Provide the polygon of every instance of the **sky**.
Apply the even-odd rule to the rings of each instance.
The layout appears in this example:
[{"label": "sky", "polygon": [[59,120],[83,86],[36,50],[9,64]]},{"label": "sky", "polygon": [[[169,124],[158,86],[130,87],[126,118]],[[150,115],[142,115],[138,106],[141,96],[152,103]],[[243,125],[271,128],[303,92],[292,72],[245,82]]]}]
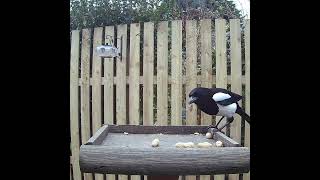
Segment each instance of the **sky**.
[{"label": "sky", "polygon": [[247,15],[247,17],[245,18],[250,19],[250,4],[249,0],[234,0],[232,1],[236,4],[236,8],[240,10],[243,14],[243,15]]}]

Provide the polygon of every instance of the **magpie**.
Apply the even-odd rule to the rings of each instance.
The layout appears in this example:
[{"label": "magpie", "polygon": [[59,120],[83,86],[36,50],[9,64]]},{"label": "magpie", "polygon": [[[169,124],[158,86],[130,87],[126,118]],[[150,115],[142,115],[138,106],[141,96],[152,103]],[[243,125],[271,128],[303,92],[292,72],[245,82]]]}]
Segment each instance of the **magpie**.
[{"label": "magpie", "polygon": [[[200,110],[207,114],[211,115],[222,116],[218,123],[214,126],[209,126],[209,128],[213,127],[221,131],[224,127],[233,122],[234,118],[233,116],[236,114],[240,115],[244,119],[250,124],[250,116],[240,107],[238,103],[242,98],[242,96],[222,88],[208,88],[198,87],[190,91],[189,96],[189,104],[195,103]],[[227,118],[227,122],[220,128],[217,127],[221,121],[225,116]]]}]

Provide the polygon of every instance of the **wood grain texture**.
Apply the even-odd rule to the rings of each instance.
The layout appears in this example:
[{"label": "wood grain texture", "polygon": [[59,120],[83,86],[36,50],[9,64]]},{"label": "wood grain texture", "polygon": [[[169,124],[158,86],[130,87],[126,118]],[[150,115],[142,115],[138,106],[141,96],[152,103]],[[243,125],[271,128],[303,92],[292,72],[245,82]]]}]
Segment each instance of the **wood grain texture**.
[{"label": "wood grain texture", "polygon": [[95,28],[94,30],[93,45],[93,52],[92,69],[93,73],[92,74],[92,82],[93,80],[92,89],[92,129],[94,134],[101,126],[102,117],[102,113],[101,84],[101,75],[102,77],[101,70],[102,69],[101,64],[102,58],[98,56],[95,50],[95,48],[101,45],[102,45],[102,39],[103,35],[102,34],[103,28]]},{"label": "wood grain texture", "polygon": [[105,125],[103,126],[96,131],[96,133],[84,144],[89,145],[100,145],[106,136],[107,136],[108,132],[108,125]]},{"label": "wood grain texture", "polygon": [[210,131],[213,135],[213,139],[217,140],[216,141],[220,140],[218,141],[222,141],[223,145],[229,147],[240,147],[241,145],[229,137],[222,133],[218,131],[214,131],[211,127]]},{"label": "wood grain texture", "polygon": [[[117,39],[118,37],[117,43],[117,47],[120,51],[121,53],[121,57],[116,59],[116,69],[117,67],[116,74],[119,83],[116,86],[116,123],[122,125],[120,124],[125,124],[127,123],[126,110],[127,110],[126,105],[127,105],[126,98],[126,65],[127,65],[126,61],[127,50],[126,52],[127,46],[127,26],[128,25],[124,24],[122,25],[118,25],[117,28]],[[118,180],[127,180],[129,176],[123,175],[119,175],[122,173],[119,173],[118,178]],[[122,40],[122,46],[121,43],[121,38]]]},{"label": "wood grain texture", "polygon": [[[90,52],[91,40],[90,38],[91,34],[91,30],[89,29],[85,29],[83,30],[82,31],[82,37],[81,58],[81,76],[82,80],[81,91],[81,136],[82,144],[84,144],[90,137],[90,106],[90,92],[89,94],[90,88],[89,82],[90,74]],[[90,174],[84,173],[84,180],[92,180],[93,178],[92,174]]]},{"label": "wood grain texture", "polygon": [[[242,95],[241,70],[242,63],[241,62],[241,45],[240,24],[240,20],[238,19],[231,19],[230,22],[230,30],[231,52],[231,91],[240,95]],[[241,141],[241,117],[237,115],[236,115],[233,122],[230,126],[230,137],[236,141],[240,143]],[[231,174],[233,175],[229,175],[229,180],[238,180],[239,178],[239,174]],[[241,101],[237,102],[241,105],[242,103]]]},{"label": "wood grain texture", "polygon": [[[102,91],[101,93],[102,85],[101,81],[102,71],[102,58],[98,56],[95,50],[96,47],[102,45],[103,32],[103,28],[99,27],[94,29],[93,45],[93,49],[92,70],[92,78],[93,82],[92,87],[92,128],[93,134],[98,131],[102,124]],[[94,174],[95,178],[95,180],[103,180],[104,176],[103,174]]]},{"label": "wood grain texture", "polygon": [[[200,46],[201,56],[200,60],[201,62],[201,87],[204,87],[211,88],[213,79],[212,78],[212,58],[211,37],[211,19],[203,19],[205,20],[200,20],[200,38],[201,48]],[[201,111],[201,124],[204,125],[208,125],[212,124],[212,116],[205,113]],[[210,176],[200,176],[200,180],[210,180]]]},{"label": "wood grain texture", "polygon": [[[245,20],[246,25],[245,26],[245,69],[245,107],[246,113],[250,115],[250,20]],[[246,147],[250,147],[250,123],[249,125],[246,121],[245,123],[245,139],[244,144]],[[245,173],[243,176],[243,180],[250,180],[250,171],[249,173]]]},{"label": "wood grain texture", "polygon": [[172,33],[171,54],[172,52],[171,59],[171,91],[171,125],[181,125],[182,123],[182,21],[180,20],[176,20],[172,21]]},{"label": "wood grain texture", "polygon": [[[116,69],[117,67],[116,73],[118,84],[117,82],[116,89],[116,123],[119,124],[126,124],[126,95],[126,49],[127,45],[126,41],[127,37],[127,25],[123,24],[125,25],[118,25],[117,28],[117,39],[118,37],[117,44],[117,48],[120,50],[121,54],[122,52],[121,57],[117,58],[116,63]],[[122,42],[122,46],[120,41],[121,37],[123,39]]]},{"label": "wood grain texture", "polygon": [[157,36],[157,81],[153,81],[157,83],[157,124],[160,125],[168,125],[168,23],[169,22],[165,21],[164,22],[160,22],[158,25]]},{"label": "wood grain texture", "polygon": [[160,133],[167,134],[178,134],[176,133],[183,134],[192,134],[196,132],[202,133],[206,133],[207,131],[208,126],[196,126],[198,125],[192,126],[156,126],[138,125],[109,125],[108,128],[109,128],[109,132],[114,133],[121,133],[125,132],[139,134],[151,134],[156,133],[156,134]]},{"label": "wood grain texture", "polygon": [[143,87],[143,124],[146,125],[153,125],[153,84],[154,66],[154,23],[152,22],[146,22],[148,23],[144,23],[144,29],[143,58],[143,72],[144,76]]},{"label": "wood grain texture", "polygon": [[140,64],[140,25],[141,24],[137,23],[135,24],[131,24],[130,27],[130,48],[129,69],[129,123],[132,124],[138,125],[139,123],[139,119],[140,115],[139,110],[139,86]]},{"label": "wood grain texture", "polygon": [[71,152],[73,156],[72,160],[71,158],[72,164],[72,168],[73,176],[74,180],[81,180],[81,174],[79,164],[79,151],[80,143],[79,120],[79,108],[78,110],[79,105],[79,101],[78,97],[79,93],[78,86],[79,62],[79,53],[80,47],[79,49],[80,41],[80,31],[78,30],[74,30],[76,31],[72,31],[71,48],[70,71],[70,122],[71,144]]},{"label": "wood grain texture", "polygon": [[[215,22],[215,30],[216,58],[216,87],[218,88],[222,88],[227,89],[227,64],[226,43],[226,21],[223,19],[216,19]],[[222,175],[215,175],[214,178],[216,180],[224,180],[226,176]],[[226,123],[226,118],[219,123],[222,125]],[[216,116],[216,121],[220,119],[222,117],[220,116]],[[221,131],[225,133],[226,133],[226,128],[225,128]]]},{"label": "wood grain texture", "polygon": [[[129,73],[129,124],[139,125],[139,121],[140,115],[139,110],[139,86],[140,64],[140,23],[130,24],[130,44]],[[140,180],[140,176],[133,175],[129,177],[132,180]]]},{"label": "wood grain texture", "polygon": [[[200,75],[197,75],[196,78],[196,82],[197,84],[201,84],[202,80]],[[186,84],[188,80],[186,76],[182,76],[182,84]],[[144,76],[139,76],[139,84],[143,84],[144,78]],[[157,76],[153,76],[153,84],[157,84]],[[115,77],[113,79],[113,84],[116,85],[118,80],[118,79],[119,78]],[[212,76],[213,80],[212,84],[216,84],[216,76],[214,75]],[[227,79],[228,84],[231,84],[231,75],[230,77],[228,74]],[[107,80],[107,79],[103,77],[102,80],[102,85],[105,85]],[[170,76],[168,76],[168,84],[171,84],[172,80],[172,77]],[[242,76],[242,83],[244,86],[245,82],[245,76]],[[126,84],[129,84],[129,76],[127,76],[126,79]],[[79,79],[79,85],[83,84],[82,83],[82,79],[80,77]],[[90,78],[90,85],[92,85],[92,78]]]},{"label": "wood grain texture", "polygon": [[91,34],[91,30],[89,29],[86,29],[82,30],[82,37],[81,58],[81,76],[82,80],[81,89],[81,122],[82,144],[86,142],[90,137],[90,110],[89,112],[90,104],[89,88],[90,68],[90,48],[91,40],[90,38]]},{"label": "wood grain texture", "polygon": [[[186,83],[185,81],[186,87],[186,101],[187,103],[188,102],[189,94],[193,88],[197,87],[196,81],[197,73],[196,65],[197,63],[197,40],[198,36],[197,29],[197,21],[193,20],[187,20],[186,23],[186,76]],[[186,125],[196,125],[197,123],[197,108],[196,104],[192,104],[190,105],[186,103]],[[186,176],[185,179],[188,180],[196,180],[197,176]]]},{"label": "wood grain texture", "polygon": [[[114,104],[113,106],[114,100],[113,86],[114,84],[114,58],[104,58],[104,78],[103,82],[104,88],[104,124],[113,124],[114,114]],[[114,41],[114,26],[106,26],[105,29],[105,42],[110,43],[111,40]],[[111,174],[107,174],[106,177],[107,180],[115,180],[116,176]]]},{"label": "wood grain texture", "polygon": [[[114,99],[113,93],[114,77],[114,59],[112,58],[104,58],[104,79],[103,77],[102,83],[104,86],[104,123],[113,124],[114,114],[114,109],[113,105]],[[110,40],[114,41],[114,38],[108,37],[110,36],[114,37],[114,26],[108,26],[106,27],[105,28],[105,42],[109,43]]]},{"label": "wood grain texture", "polygon": [[[216,19],[215,21],[216,45],[216,87],[218,88],[222,88],[227,89],[227,85],[228,81],[227,77],[227,63],[226,44],[226,21],[223,19]],[[225,118],[219,123],[222,125],[226,123],[226,118]],[[216,120],[221,118],[222,117],[217,115]],[[226,133],[226,129],[225,127],[222,131]]]},{"label": "wood grain texture", "polygon": [[178,149],[174,147],[170,148],[116,148],[105,146],[83,145],[81,147],[80,160],[81,170],[84,172],[109,173],[116,174],[147,175],[188,175],[211,174],[237,173],[248,172],[249,168],[249,159],[250,153],[247,147],[233,147],[213,148],[182,149]]},{"label": "wood grain texture", "polygon": [[[242,95],[241,70],[241,65],[242,67],[241,60],[241,46],[240,25],[240,21],[237,19],[231,19],[230,22],[230,30],[231,50],[231,91],[240,95]],[[236,115],[234,120],[232,124],[231,122],[230,129],[230,137],[236,141],[240,143],[241,139],[241,120],[240,116]],[[241,105],[241,101],[237,102]]]},{"label": "wood grain texture", "polygon": [[[212,132],[214,135],[214,139],[206,139],[204,135],[207,131],[207,126],[153,126],[131,125],[104,125],[94,136],[91,144],[82,145],[80,149],[80,167],[83,172],[105,173],[116,174],[121,174],[124,178],[126,174],[135,175],[191,175],[210,174],[233,173],[239,173],[248,172],[250,165],[250,150],[246,147],[227,147],[236,145],[238,144],[220,132]],[[224,142],[224,147],[200,148],[196,148],[180,149],[175,147],[174,144],[179,141],[203,142],[211,142],[213,145],[216,140],[220,140]],[[151,147],[150,142],[157,137],[160,139],[161,145],[157,148]],[[203,135],[194,135],[193,132],[198,132]],[[123,134],[123,132],[128,132],[128,135]],[[95,140],[99,141],[94,145]],[[101,139],[104,139],[101,144]]]},{"label": "wood grain texture", "polygon": [[[196,87],[197,87],[196,76],[197,78],[197,71],[196,67],[197,61],[197,22],[194,20],[188,20],[190,21],[186,21],[186,83],[186,102],[188,102],[189,95],[190,91]],[[190,104],[186,103],[186,124],[189,125],[196,125],[197,123],[197,108],[195,104],[188,105]]]},{"label": "wood grain texture", "polygon": [[[201,87],[205,87],[210,88],[212,87],[213,78],[212,80],[212,59],[211,30],[211,19],[203,19],[205,20],[200,20],[200,38],[201,48],[200,46],[201,52],[201,77],[202,75]],[[201,124],[206,125],[212,124],[212,116],[208,115],[203,112],[201,112]]]}]

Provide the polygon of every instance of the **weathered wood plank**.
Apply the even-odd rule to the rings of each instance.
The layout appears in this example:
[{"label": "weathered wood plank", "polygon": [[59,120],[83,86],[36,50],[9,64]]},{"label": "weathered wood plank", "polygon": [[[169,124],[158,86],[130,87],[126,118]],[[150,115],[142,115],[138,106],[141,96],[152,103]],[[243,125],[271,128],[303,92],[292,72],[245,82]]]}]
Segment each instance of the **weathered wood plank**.
[{"label": "weathered wood plank", "polygon": [[[104,58],[104,78],[102,79],[102,83],[104,86],[104,123],[113,124],[114,114],[114,109],[113,105],[114,99],[113,91],[114,79],[114,62],[113,58]],[[106,27],[105,28],[105,42],[109,43],[110,40],[114,41],[114,26],[108,26]]]},{"label": "weathered wood plank", "polygon": [[[139,86],[140,64],[140,23],[130,24],[130,45],[129,72],[129,124],[139,125],[139,119],[140,115],[139,110]],[[129,178],[132,180],[140,180],[140,176],[133,175]]]},{"label": "weathered wood plank", "polygon": [[[245,107],[246,113],[250,115],[250,20],[248,19],[249,20],[245,20],[246,25],[245,26],[245,69]],[[250,123],[249,125],[246,121],[245,123],[245,139],[244,144],[246,147],[250,147]],[[243,175],[243,180],[250,180],[250,172]]]},{"label": "weathered wood plank", "polygon": [[[242,95],[242,91],[241,74],[242,74],[241,69],[242,64],[241,63],[241,49],[240,20],[238,19],[231,19],[230,22],[230,30],[231,52],[231,91],[238,94]],[[236,141],[240,143],[241,141],[241,120],[240,116],[235,115],[233,123],[232,122],[230,126],[230,137]],[[230,174],[229,176],[229,180],[238,180],[239,178],[239,174]],[[241,105],[241,101],[237,102]]]},{"label": "weathered wood plank", "polygon": [[[127,29],[127,25],[118,25],[117,28],[117,39],[118,37],[117,43],[117,47],[120,51],[122,53],[120,59],[118,58],[116,62],[116,69],[117,67],[116,74],[117,78],[116,93],[116,123],[119,124],[126,124],[126,49]],[[120,40],[122,37],[122,46]]]},{"label": "weathered wood plank", "polygon": [[[91,34],[91,30],[89,29],[86,29],[82,30],[82,38],[81,59],[81,76],[82,80],[81,89],[81,136],[82,144],[84,144],[90,137],[90,92],[89,94],[90,88],[89,82],[90,74],[90,50],[91,40],[90,38]],[[84,173],[84,179],[87,180],[92,180],[93,178],[92,174],[90,174]]]},{"label": "weathered wood plank", "polygon": [[80,41],[80,31],[78,30],[74,30],[73,32],[72,30],[71,45],[71,49],[70,70],[70,117],[71,139],[71,151],[73,156],[72,161],[72,166],[73,176],[74,180],[81,180],[81,174],[79,164],[79,149],[80,145],[79,128],[79,111],[78,109],[79,105],[79,101],[78,97],[79,93],[78,87],[78,83],[79,77],[78,79],[79,69],[79,55],[80,47],[79,49]]},{"label": "weathered wood plank", "polygon": [[[113,124],[114,114],[114,104],[113,106],[114,100],[113,86],[114,84],[114,59],[112,58],[104,58],[104,78],[102,82],[104,86],[104,124]],[[105,42],[110,43],[111,40],[114,41],[114,26],[106,26],[105,29]],[[107,174],[106,177],[107,180],[114,180],[116,179],[115,175]]]},{"label": "weathered wood plank", "polygon": [[143,58],[143,72],[144,76],[143,87],[143,124],[146,125],[152,125],[153,123],[153,86],[154,64],[154,23],[152,22],[146,22],[148,23],[144,23],[144,29]]},{"label": "weathered wood plank", "polygon": [[[126,110],[127,110],[126,105],[126,62],[127,34],[127,26],[128,25],[124,24],[122,25],[118,25],[117,28],[117,36],[118,40],[117,41],[117,47],[120,51],[121,53],[121,57],[117,59],[116,63],[116,69],[117,67],[116,74],[117,78],[116,93],[116,123],[122,125],[120,124],[125,124],[127,123]],[[123,175],[118,175],[118,179],[121,180],[127,180],[129,176]],[[121,38],[122,40],[122,45],[121,42]]]},{"label": "weathered wood plank", "polygon": [[164,22],[160,22],[158,25],[157,38],[157,80],[153,82],[157,82],[157,125],[168,125],[168,23],[169,22],[165,21]]},{"label": "weathered wood plank", "polygon": [[[200,28],[201,56],[201,78],[202,76],[201,82],[201,86],[211,88],[212,86],[213,79],[212,78],[212,62],[211,33],[211,19],[203,19],[205,20],[200,20]],[[212,124],[212,116],[208,115],[203,112],[201,112],[201,124],[206,125]]]},{"label": "weathered wood plank", "polygon": [[[226,40],[226,21],[223,19],[216,19],[215,22],[215,31],[216,55],[216,87],[218,88],[222,88],[227,89],[227,67]],[[215,175],[214,178],[216,180],[224,180],[226,176],[222,175]],[[226,123],[226,118],[219,123],[222,125]],[[216,123],[221,117],[216,116]],[[225,128],[221,131],[225,133],[226,133],[226,128]]]},{"label": "weathered wood plank", "polygon": [[180,20],[176,20],[172,21],[172,34],[171,53],[172,51],[171,60],[171,92],[171,125],[181,125],[182,123],[182,21]]},{"label": "weathered wood plank", "polygon": [[[194,20],[189,20],[187,21],[186,22],[186,79],[186,83],[185,81],[186,87],[186,102],[188,102],[188,96],[190,92],[193,88],[197,87],[196,76],[197,78],[197,71],[196,67],[197,61],[197,22]],[[195,104],[188,105],[190,104],[186,103],[186,124],[189,125],[196,125],[197,123],[197,108]]]},{"label": "weathered wood plank", "polygon": [[[197,84],[201,84],[202,80],[200,79],[203,78],[199,75],[197,76],[196,77],[196,82]],[[186,84],[188,80],[186,76],[182,76],[182,84]],[[144,76],[139,76],[139,84],[143,84],[144,78]],[[228,75],[227,78],[227,84],[231,84],[231,76]],[[153,84],[157,84],[157,76],[153,76]],[[105,85],[107,80],[104,76],[102,79],[102,85]],[[216,84],[216,77],[217,76],[213,75],[213,80],[212,84]],[[171,76],[168,76],[168,84],[171,84],[172,80]],[[117,83],[117,77],[114,77],[113,80],[113,84],[116,85]],[[245,82],[245,76],[242,76],[242,83],[244,86]],[[126,84],[129,84],[129,76],[127,76],[126,79]],[[79,85],[81,86],[82,79],[80,77],[79,80]],[[90,78],[90,85],[92,85],[92,78]],[[105,59],[107,59],[106,57]]]},{"label": "weathered wood plank", "polygon": [[94,135],[87,141],[88,142],[84,144],[87,145],[100,145],[106,136],[108,132],[108,125],[105,125],[103,126],[96,131],[96,133],[94,133]]},{"label": "weathered wood plank", "polygon": [[212,127],[210,130],[210,131],[213,135],[213,139],[218,140],[222,142],[224,146],[231,147],[238,147],[242,146],[240,144],[229,137],[227,136],[223,133],[213,129]]},{"label": "weathered wood plank", "polygon": [[140,25],[141,24],[137,23],[135,24],[131,24],[130,27],[130,48],[129,69],[129,123],[131,124],[135,124],[135,125],[139,124],[139,115],[140,117],[139,108],[139,86],[140,64]]},{"label": "weathered wood plank", "polygon": [[[188,100],[190,91],[198,85],[196,84],[197,70],[196,68],[197,62],[197,21],[193,20],[187,20],[186,23],[186,83],[185,81],[186,87],[186,125],[196,125],[197,123],[197,108],[195,104],[188,105]],[[188,180],[196,180],[196,176],[186,176],[185,179]]]},{"label": "weathered wood plank", "polygon": [[138,125],[134,126],[130,125],[110,125],[108,126],[110,134],[111,133],[121,133],[126,132],[130,134],[130,133],[137,134],[145,134],[156,133],[171,134],[175,134],[179,133],[180,134],[193,134],[196,132],[205,134],[207,131],[208,126],[197,126],[199,125],[191,126],[156,126]]},{"label": "weathered wood plank", "polygon": [[[102,65],[102,58],[99,57],[94,49],[98,46],[102,45],[103,32],[103,28],[99,27],[94,29],[93,45],[92,68],[92,128],[93,134],[97,131],[98,131],[101,126],[102,122],[102,109],[101,88],[101,78],[102,74],[101,72],[102,68],[101,63]],[[95,178],[95,180],[103,180],[103,174],[94,174]]]},{"label": "weathered wood plank", "polygon": [[[219,88],[223,88],[227,89],[227,82],[228,84],[227,77],[227,67],[226,40],[226,21],[223,19],[217,19],[215,20],[216,46],[216,87]],[[226,123],[226,118],[219,123],[222,125]],[[216,120],[218,120],[222,117],[218,116],[217,115]],[[226,132],[226,128],[221,131]]]},{"label": "weathered wood plank", "polygon": [[170,148],[124,148],[105,146],[98,146],[86,145],[81,147],[80,160],[81,170],[85,172],[112,173],[138,175],[142,174],[147,175],[188,175],[211,174],[237,173],[244,172],[248,172],[250,165],[250,153],[247,147],[234,147],[212,148],[200,148],[178,149],[174,147]]},{"label": "weathered wood plank", "polygon": [[[95,133],[101,126],[102,114],[102,110],[101,89],[101,75],[102,77],[101,70],[101,64],[102,58],[98,56],[95,50],[93,50],[93,57],[92,64],[93,62],[92,69],[93,73],[92,74],[92,125],[93,133]],[[98,46],[102,45],[102,34],[103,28],[95,28],[94,31],[93,47],[94,49]]]},{"label": "weathered wood plank", "polygon": [[[203,19],[205,20],[200,20],[200,38],[201,48],[200,46],[201,54],[201,60],[200,58],[201,64],[201,86],[211,88],[212,86],[213,79],[212,78],[212,58],[211,37],[211,19]],[[203,125],[207,125],[212,124],[212,116],[209,115],[203,112],[201,112],[201,124]],[[200,180],[210,180],[210,176],[200,176]]]}]

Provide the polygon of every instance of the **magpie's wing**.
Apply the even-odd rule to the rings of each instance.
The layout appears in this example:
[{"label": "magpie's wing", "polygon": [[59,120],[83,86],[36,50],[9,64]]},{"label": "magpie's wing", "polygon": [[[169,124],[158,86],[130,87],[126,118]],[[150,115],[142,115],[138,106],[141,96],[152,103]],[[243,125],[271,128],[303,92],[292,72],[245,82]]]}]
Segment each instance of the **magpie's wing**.
[{"label": "magpie's wing", "polygon": [[239,95],[235,93],[229,91],[225,89],[219,88],[212,88],[213,95],[212,98],[216,103],[221,105],[226,106],[237,102],[242,99],[242,96]]}]

